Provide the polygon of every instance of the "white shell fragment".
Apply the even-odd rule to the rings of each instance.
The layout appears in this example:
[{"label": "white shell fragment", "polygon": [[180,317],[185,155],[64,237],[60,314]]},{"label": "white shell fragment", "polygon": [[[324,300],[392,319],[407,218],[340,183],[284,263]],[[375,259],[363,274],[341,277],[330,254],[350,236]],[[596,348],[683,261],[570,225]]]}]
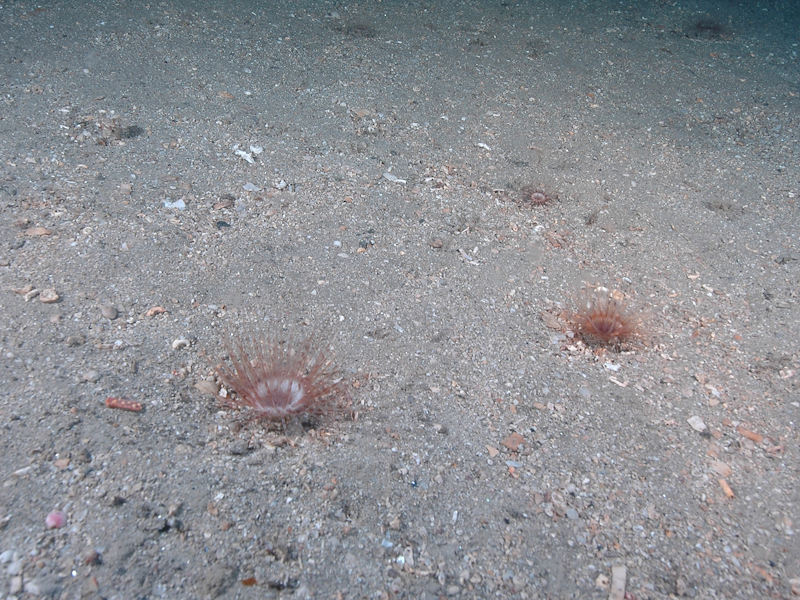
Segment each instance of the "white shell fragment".
[{"label": "white shell fragment", "polygon": [[165,208],[174,208],[180,211],[184,210],[187,207],[183,199],[180,199],[176,201],[163,200],[163,204]]},{"label": "white shell fragment", "polygon": [[407,183],[407,180],[399,178],[389,172],[384,172],[382,175],[383,178],[392,183],[405,184]]},{"label": "white shell fragment", "polygon": [[236,149],[235,148],[234,153],[235,154],[243,159],[249,163],[252,164],[255,162],[253,158],[252,154],[240,149]]}]

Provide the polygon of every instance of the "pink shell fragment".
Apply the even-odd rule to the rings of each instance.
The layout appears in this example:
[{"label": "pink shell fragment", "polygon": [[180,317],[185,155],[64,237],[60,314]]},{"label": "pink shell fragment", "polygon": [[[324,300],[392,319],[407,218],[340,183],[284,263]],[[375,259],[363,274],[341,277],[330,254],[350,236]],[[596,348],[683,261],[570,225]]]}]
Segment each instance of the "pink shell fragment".
[{"label": "pink shell fragment", "polygon": [[66,523],[67,517],[65,513],[61,511],[51,511],[47,516],[45,522],[47,528],[50,529],[59,528],[63,527]]}]

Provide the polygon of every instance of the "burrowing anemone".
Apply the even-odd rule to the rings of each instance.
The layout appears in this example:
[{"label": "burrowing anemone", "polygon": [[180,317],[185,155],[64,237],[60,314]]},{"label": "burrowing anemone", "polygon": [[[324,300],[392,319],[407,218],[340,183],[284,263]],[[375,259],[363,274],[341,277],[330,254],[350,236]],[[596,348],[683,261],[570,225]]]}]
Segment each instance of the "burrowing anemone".
[{"label": "burrowing anemone", "polygon": [[277,422],[283,425],[296,417],[325,415],[335,410],[346,393],[344,382],[333,362],[321,351],[314,350],[309,340],[298,344],[239,339],[234,345],[228,348],[230,363],[219,368],[218,372],[223,383],[234,390],[236,394],[228,399],[228,404],[248,410],[250,419]]},{"label": "burrowing anemone", "polygon": [[527,185],[521,189],[518,204],[524,207],[536,207],[543,206],[558,198],[558,194],[551,194],[543,189],[535,186]]},{"label": "burrowing anemone", "polygon": [[584,293],[584,297],[577,311],[569,315],[570,324],[578,335],[586,342],[590,344],[613,345],[632,340],[641,334],[642,319],[640,315],[629,308],[620,293],[610,292],[606,287],[598,287]]}]

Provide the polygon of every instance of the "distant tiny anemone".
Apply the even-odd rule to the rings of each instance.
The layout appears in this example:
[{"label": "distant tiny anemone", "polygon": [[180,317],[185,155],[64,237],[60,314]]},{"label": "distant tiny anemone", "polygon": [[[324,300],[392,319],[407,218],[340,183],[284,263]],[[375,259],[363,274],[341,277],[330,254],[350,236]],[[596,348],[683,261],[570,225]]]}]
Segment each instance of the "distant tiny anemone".
[{"label": "distant tiny anemone", "polygon": [[533,186],[524,186],[521,190],[521,192],[519,204],[523,206],[542,206],[550,202],[554,199],[557,199],[557,195],[552,195],[540,188]]},{"label": "distant tiny anemone", "polygon": [[219,375],[223,382],[235,391],[235,395],[228,400],[229,404],[249,411],[251,419],[278,422],[284,425],[293,418],[303,416],[318,416],[332,412],[346,393],[344,383],[332,361],[321,351],[314,351],[310,342],[280,344],[274,341],[266,342],[240,338],[228,351],[230,363],[219,368]]},{"label": "distant tiny anemone", "polygon": [[580,337],[589,344],[611,345],[629,341],[641,334],[641,316],[629,309],[620,293],[614,294],[604,287],[598,287],[593,290],[586,291],[581,305],[578,310],[570,315],[570,323]]}]

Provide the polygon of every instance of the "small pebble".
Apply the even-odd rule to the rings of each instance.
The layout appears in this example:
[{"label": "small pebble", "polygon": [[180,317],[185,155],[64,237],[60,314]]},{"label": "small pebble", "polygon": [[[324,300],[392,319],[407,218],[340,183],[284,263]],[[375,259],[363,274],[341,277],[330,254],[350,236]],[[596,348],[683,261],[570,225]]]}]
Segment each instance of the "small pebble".
[{"label": "small pebble", "polygon": [[218,395],[219,389],[219,385],[212,379],[206,379],[200,381],[196,383],[194,387],[202,394],[214,397]]},{"label": "small pebble", "polygon": [[38,577],[35,579],[26,581],[24,584],[24,591],[28,594],[35,596],[49,596],[54,597],[58,596],[59,591],[59,587],[54,578],[52,577]]},{"label": "small pebble", "polygon": [[9,585],[9,594],[14,595],[20,593],[22,590],[23,585],[22,582],[22,576],[17,575],[11,578]]},{"label": "small pebble", "polygon": [[65,342],[68,346],[73,347],[81,346],[85,343],[85,339],[80,335],[71,335],[66,338]]},{"label": "small pebble", "polygon": [[22,571],[23,565],[23,561],[16,557],[12,562],[10,562],[6,568],[7,575],[14,576],[19,575]]},{"label": "small pebble", "polygon": [[695,415],[687,419],[688,424],[695,430],[699,432],[704,432],[707,428],[707,427],[702,418],[696,415]]},{"label": "small pebble", "polygon": [[118,314],[117,310],[114,306],[109,304],[105,304],[100,307],[100,310],[103,317],[109,320],[113,320],[117,318]]},{"label": "small pebble", "polygon": [[50,529],[59,528],[63,527],[66,523],[67,517],[65,513],[61,511],[51,511],[47,516],[45,522],[47,528]]},{"label": "small pebble", "polygon": [[85,371],[80,374],[80,382],[96,383],[100,379],[100,374],[97,370],[92,369]]},{"label": "small pebble", "polygon": [[247,454],[249,449],[248,446],[248,442],[245,440],[235,440],[229,447],[229,451],[231,455],[237,456]]}]

